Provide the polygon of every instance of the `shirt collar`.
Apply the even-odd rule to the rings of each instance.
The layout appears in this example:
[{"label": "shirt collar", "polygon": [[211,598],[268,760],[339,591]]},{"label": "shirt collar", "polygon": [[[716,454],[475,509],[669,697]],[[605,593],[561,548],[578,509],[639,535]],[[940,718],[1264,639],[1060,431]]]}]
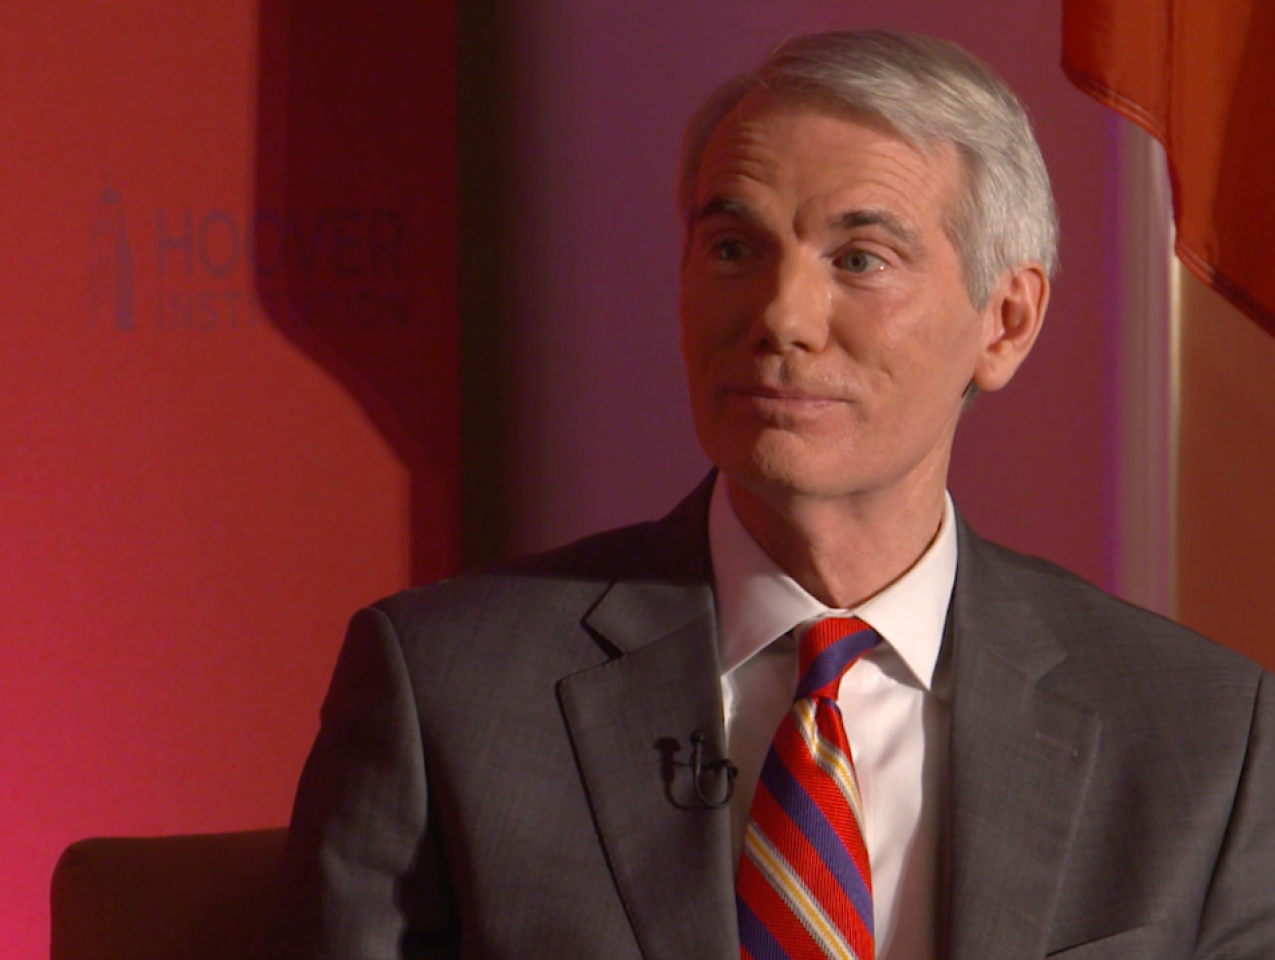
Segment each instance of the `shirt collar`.
[{"label": "shirt collar", "polygon": [[957,551],[954,510],[950,495],[945,495],[944,510],[938,535],[917,562],[894,583],[852,611],[829,608],[806,591],[762,550],[739,520],[729,502],[724,475],[719,473],[713,491],[709,514],[709,542],[713,568],[719,631],[719,659],[724,674],[803,622],[826,615],[854,615],[866,621],[896,651],[918,681],[929,691],[933,686],[956,571]]}]

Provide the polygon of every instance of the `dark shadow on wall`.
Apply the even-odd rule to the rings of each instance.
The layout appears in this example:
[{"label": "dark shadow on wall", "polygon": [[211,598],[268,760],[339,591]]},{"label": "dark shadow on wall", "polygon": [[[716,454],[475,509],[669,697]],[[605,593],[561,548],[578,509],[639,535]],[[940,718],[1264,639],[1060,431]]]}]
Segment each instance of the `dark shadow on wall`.
[{"label": "dark shadow on wall", "polygon": [[417,583],[454,572],[460,553],[459,332],[455,21],[451,4],[388,0],[373,4],[344,0],[320,4],[289,0],[261,0],[256,192],[253,259],[260,302],[277,328],[350,391],[409,472],[411,573]]},{"label": "dark shadow on wall", "polygon": [[513,464],[518,418],[515,384],[517,367],[517,293],[510,283],[508,265],[521,252],[511,248],[517,211],[513,105],[516,80],[513,0],[457,0],[458,92],[459,96],[460,294],[462,325],[462,557],[467,566],[508,558],[513,540],[516,477]]},{"label": "dark shadow on wall", "polygon": [[456,9],[456,56],[458,60],[460,176],[460,312],[462,318],[462,473],[463,559],[467,566],[509,557],[514,520],[514,488],[513,449],[516,439],[516,362],[515,295],[506,266],[520,251],[511,249],[516,203],[513,132],[514,122],[515,45],[512,0],[460,0]]}]

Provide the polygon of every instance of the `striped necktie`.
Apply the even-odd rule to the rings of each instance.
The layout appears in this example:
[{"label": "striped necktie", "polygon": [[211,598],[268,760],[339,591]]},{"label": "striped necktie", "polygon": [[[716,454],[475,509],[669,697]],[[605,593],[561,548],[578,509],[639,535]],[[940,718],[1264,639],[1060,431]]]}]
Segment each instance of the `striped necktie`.
[{"label": "striped necktie", "polygon": [[806,629],[799,642],[800,679],[791,711],[782,721],[765,760],[750,811],[736,887],[742,960],[874,960],[873,914],[869,860],[863,837],[861,804],[851,754],[836,698],[842,676],[856,659],[879,642],[880,636],[858,618],[825,618]]}]

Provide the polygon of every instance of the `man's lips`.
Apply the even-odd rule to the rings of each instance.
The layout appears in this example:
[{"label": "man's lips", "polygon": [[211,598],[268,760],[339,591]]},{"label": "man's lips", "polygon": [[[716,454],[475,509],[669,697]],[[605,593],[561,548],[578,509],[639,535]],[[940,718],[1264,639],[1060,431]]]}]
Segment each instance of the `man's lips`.
[{"label": "man's lips", "polygon": [[841,407],[845,401],[827,394],[800,388],[788,387],[779,388],[755,385],[734,385],[723,388],[724,400],[728,405],[746,409],[751,415],[778,422],[798,422],[821,416]]},{"label": "man's lips", "polygon": [[830,404],[842,402],[841,398],[810,390],[788,387],[771,387],[759,385],[736,385],[723,386],[723,393],[739,395],[744,398],[761,401],[786,402],[796,404]]}]

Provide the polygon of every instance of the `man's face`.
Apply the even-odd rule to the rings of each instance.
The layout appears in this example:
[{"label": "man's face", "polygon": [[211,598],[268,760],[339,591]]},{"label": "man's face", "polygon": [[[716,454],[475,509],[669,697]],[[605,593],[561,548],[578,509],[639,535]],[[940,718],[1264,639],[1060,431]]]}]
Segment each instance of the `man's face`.
[{"label": "man's face", "polygon": [[920,484],[941,492],[964,391],[976,374],[991,327],[990,312],[974,308],[963,285],[960,260],[942,225],[963,186],[962,170],[953,148],[925,156],[881,127],[755,90],[720,124],[708,142],[699,171],[695,214],[682,274],[682,343],[696,431],[710,459],[736,483],[761,496],[834,498],[896,491]]}]

